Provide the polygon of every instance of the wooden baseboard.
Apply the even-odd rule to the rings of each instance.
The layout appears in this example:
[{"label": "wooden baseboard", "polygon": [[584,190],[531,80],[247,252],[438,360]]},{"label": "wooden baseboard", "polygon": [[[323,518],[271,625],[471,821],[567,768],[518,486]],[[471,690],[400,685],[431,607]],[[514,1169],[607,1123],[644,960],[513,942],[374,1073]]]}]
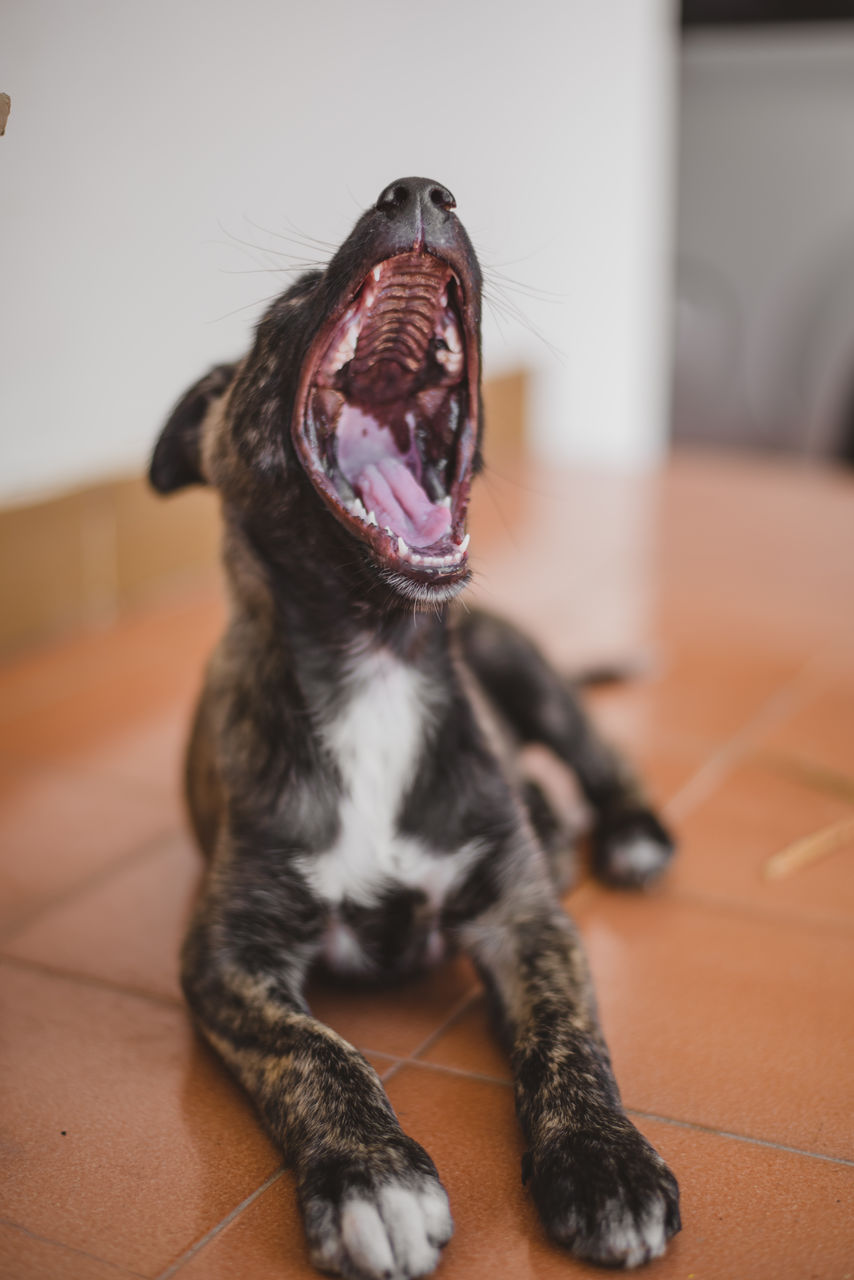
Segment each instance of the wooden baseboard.
[{"label": "wooden baseboard", "polygon": [[[206,490],[194,489],[164,500],[151,493],[143,477],[131,476],[87,486],[49,500],[0,510],[0,652],[8,653],[41,643],[75,628],[106,623],[162,591],[214,571],[218,559],[219,519],[216,497]],[[486,382],[484,389],[487,423],[487,458],[498,465],[522,454],[525,440],[527,375],[522,370]]]}]

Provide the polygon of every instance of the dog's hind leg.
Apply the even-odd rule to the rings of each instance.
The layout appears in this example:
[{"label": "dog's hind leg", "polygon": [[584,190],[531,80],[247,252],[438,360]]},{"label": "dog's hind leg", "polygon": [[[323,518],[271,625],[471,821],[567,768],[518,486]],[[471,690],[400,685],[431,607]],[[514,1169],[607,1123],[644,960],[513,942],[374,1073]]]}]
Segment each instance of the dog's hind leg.
[{"label": "dog's hind leg", "polygon": [[542,743],[573,771],[594,814],[592,850],[594,872],[605,881],[621,887],[642,887],[653,882],[665,869],[674,851],[673,839],[646,797],[638,779],[622,756],[602,740],[571,684],[551,667],[535,645],[511,624],[477,610],[458,619],[458,632],[467,664],[520,743]]},{"label": "dog's hind leg", "polygon": [[453,1229],[447,1198],[429,1154],[402,1130],[374,1069],[356,1049],[310,1014],[302,994],[304,975],[317,946],[317,924],[311,899],[281,873],[253,883],[225,860],[215,868],[208,894],[203,897],[183,950],[182,987],[201,1031],[252,1097],[270,1134],[296,1172],[301,1210],[312,1260],[321,1270],[366,1280],[406,1280],[432,1272]]}]

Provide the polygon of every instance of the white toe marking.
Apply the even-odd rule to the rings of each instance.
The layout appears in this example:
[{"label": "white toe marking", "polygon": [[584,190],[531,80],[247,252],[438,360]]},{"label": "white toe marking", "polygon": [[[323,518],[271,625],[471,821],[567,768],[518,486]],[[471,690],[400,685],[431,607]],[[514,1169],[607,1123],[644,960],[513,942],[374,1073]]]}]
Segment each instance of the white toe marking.
[{"label": "white toe marking", "polygon": [[420,1193],[421,1206],[424,1213],[428,1238],[439,1246],[446,1244],[453,1234],[454,1226],[447,1195],[443,1187],[437,1183],[429,1182]]},{"label": "white toe marking", "polygon": [[666,1211],[664,1205],[658,1205],[647,1213],[641,1222],[641,1234],[649,1250],[651,1258],[660,1256],[665,1252],[667,1241],[665,1226]]},{"label": "white toe marking", "polygon": [[609,1211],[604,1215],[607,1225],[605,1236],[610,1252],[615,1259],[620,1259],[627,1268],[636,1267],[653,1257],[660,1256],[666,1248],[665,1221],[665,1205],[660,1202],[654,1204],[637,1225],[627,1209],[617,1200],[609,1205]]},{"label": "white toe marking", "polygon": [[370,1201],[353,1196],[344,1202],[341,1213],[341,1236],[346,1252],[359,1269],[372,1276],[382,1277],[396,1272],[391,1246],[378,1211]]},{"label": "white toe marking", "polygon": [[661,867],[667,856],[667,851],[660,843],[646,837],[639,837],[611,847],[608,853],[608,864],[611,871],[620,874],[645,875]]},{"label": "white toe marking", "polygon": [[400,1186],[392,1185],[383,1189],[380,1194],[380,1207],[383,1220],[387,1228],[395,1258],[401,1271],[408,1276],[423,1276],[432,1271],[438,1262],[438,1250],[427,1238],[426,1222],[419,1193]]}]

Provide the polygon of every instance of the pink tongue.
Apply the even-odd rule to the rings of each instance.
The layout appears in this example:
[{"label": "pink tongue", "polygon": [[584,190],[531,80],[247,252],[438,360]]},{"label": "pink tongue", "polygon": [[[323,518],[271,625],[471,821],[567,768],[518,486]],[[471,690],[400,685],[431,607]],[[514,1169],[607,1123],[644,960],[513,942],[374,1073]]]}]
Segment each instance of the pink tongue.
[{"label": "pink tongue", "polygon": [[450,512],[446,507],[432,502],[413,475],[401,461],[392,457],[384,457],[368,465],[358,474],[357,481],[365,508],[374,511],[379,527],[387,527],[403,537],[410,546],[421,548],[429,546],[449,532],[451,524]]}]

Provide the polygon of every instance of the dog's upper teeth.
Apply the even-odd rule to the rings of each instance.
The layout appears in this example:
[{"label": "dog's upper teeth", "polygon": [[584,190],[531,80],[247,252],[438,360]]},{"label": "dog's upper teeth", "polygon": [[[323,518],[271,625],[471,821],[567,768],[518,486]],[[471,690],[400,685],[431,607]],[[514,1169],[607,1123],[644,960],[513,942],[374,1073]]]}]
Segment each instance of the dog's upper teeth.
[{"label": "dog's upper teeth", "polygon": [[398,536],[398,552],[401,557],[408,556],[410,550],[402,536]]},{"label": "dog's upper teeth", "polygon": [[336,372],[351,360],[354,356],[361,327],[361,323],[357,314],[352,310],[348,314],[346,326],[340,341],[331,356],[327,367]]},{"label": "dog's upper teeth", "polygon": [[381,267],[379,264],[374,267],[372,274],[373,274],[373,279],[378,282],[380,278],[381,272]]},{"label": "dog's upper teeth", "polygon": [[452,320],[445,328],[443,334],[443,338],[451,352],[458,354],[462,351],[462,346],[461,339],[456,322]]}]

